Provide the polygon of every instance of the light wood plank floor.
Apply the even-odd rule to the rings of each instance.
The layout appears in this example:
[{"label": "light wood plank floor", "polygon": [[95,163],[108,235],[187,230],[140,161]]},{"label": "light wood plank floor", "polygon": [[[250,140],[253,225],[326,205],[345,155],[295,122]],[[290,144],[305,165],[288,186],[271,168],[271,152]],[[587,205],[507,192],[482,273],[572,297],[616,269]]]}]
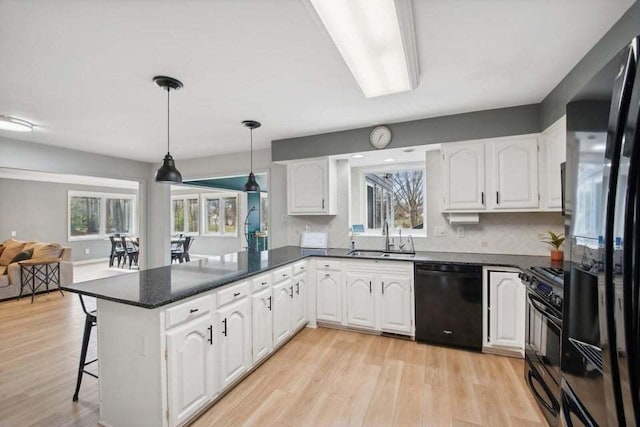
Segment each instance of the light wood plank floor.
[{"label": "light wood plank floor", "polygon": [[[320,328],[304,330],[193,424],[197,426],[237,426],[244,425],[267,426],[470,426],[477,425],[500,426],[544,426],[542,416],[525,384],[521,360],[424,345],[397,339]],[[76,295],[51,294],[38,297],[32,306],[27,300],[0,303],[0,426],[96,426],[98,417],[97,380],[85,375],[79,402],[72,402],[84,318]]]}]

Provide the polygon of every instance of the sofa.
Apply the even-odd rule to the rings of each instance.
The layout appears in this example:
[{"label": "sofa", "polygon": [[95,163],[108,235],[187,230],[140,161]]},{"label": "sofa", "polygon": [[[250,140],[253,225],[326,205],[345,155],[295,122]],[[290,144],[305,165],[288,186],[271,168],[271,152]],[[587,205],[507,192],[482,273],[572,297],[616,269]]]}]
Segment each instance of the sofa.
[{"label": "sofa", "polygon": [[[25,252],[30,255],[29,259],[34,260],[45,260],[60,263],[60,284],[64,285],[73,283],[73,265],[71,261],[71,248],[64,247],[57,243],[50,243],[31,241],[22,241],[14,239],[10,239],[0,243],[0,301],[12,298],[16,298],[20,293],[21,285],[21,267],[19,262],[10,262],[15,258],[17,254]],[[46,291],[46,286],[43,284],[37,292]],[[22,293],[27,295],[27,289]]]}]

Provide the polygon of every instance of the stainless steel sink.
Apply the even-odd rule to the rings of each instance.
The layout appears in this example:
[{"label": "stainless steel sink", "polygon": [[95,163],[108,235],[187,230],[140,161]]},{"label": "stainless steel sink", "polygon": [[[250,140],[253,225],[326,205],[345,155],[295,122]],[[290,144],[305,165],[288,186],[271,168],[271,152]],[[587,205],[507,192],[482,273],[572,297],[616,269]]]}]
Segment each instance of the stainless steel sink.
[{"label": "stainless steel sink", "polygon": [[390,252],[377,251],[371,250],[355,250],[348,253],[348,255],[355,257],[379,258],[396,259],[410,259],[415,257],[415,253]]},{"label": "stainless steel sink", "polygon": [[355,257],[379,257],[385,254],[381,251],[367,250],[355,250],[348,253],[348,255]]},{"label": "stainless steel sink", "polygon": [[385,258],[394,259],[411,259],[415,257],[415,253],[402,253],[390,252],[386,252],[381,255],[381,257]]}]

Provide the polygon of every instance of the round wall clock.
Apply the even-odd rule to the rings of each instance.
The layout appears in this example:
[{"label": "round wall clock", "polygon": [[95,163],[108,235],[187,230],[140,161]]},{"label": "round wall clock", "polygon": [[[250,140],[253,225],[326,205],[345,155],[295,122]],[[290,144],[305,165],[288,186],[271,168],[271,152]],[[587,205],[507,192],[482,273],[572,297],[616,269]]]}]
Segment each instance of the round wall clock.
[{"label": "round wall clock", "polygon": [[382,149],[386,147],[390,143],[392,136],[391,132],[389,128],[385,126],[377,126],[371,131],[370,136],[370,142],[372,146],[378,149]]}]

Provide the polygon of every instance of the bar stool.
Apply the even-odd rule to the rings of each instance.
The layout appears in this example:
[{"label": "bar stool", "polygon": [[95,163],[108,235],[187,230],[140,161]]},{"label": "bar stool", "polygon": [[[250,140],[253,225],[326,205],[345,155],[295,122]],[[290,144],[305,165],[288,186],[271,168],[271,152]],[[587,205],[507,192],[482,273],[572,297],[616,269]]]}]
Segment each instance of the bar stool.
[{"label": "bar stool", "polygon": [[98,360],[97,358],[86,363],[86,357],[92,328],[97,325],[97,315],[95,310],[90,312],[86,308],[82,295],[79,295],[82,308],[85,314],[85,322],[82,346],[81,354],[79,364],[76,388],[73,397],[73,401],[77,401],[83,375],[85,373],[97,379],[98,376],[84,369],[86,366],[95,362]]}]

